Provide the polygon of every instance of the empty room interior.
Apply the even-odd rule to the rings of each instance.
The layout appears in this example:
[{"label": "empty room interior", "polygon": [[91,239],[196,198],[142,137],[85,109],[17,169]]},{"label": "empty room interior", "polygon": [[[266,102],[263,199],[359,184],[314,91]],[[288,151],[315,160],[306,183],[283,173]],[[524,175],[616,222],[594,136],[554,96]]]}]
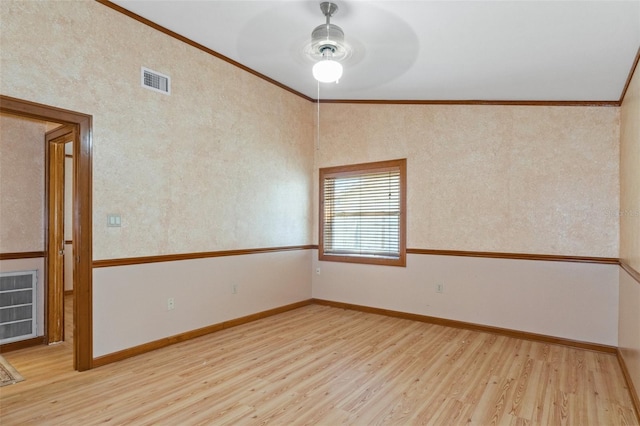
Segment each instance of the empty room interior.
[{"label": "empty room interior", "polygon": [[[0,12],[0,352],[22,378],[0,388],[1,424],[576,424],[640,424],[640,22],[640,1],[258,1],[2,1]],[[329,77],[319,73],[337,68],[343,74]]]}]

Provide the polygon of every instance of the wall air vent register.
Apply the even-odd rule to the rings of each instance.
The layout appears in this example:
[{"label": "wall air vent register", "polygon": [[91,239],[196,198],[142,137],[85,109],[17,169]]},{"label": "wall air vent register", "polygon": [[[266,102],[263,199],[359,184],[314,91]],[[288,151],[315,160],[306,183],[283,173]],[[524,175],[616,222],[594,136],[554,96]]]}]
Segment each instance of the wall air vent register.
[{"label": "wall air vent register", "polygon": [[36,337],[37,333],[36,316],[36,293],[37,271],[33,270],[31,271],[24,271],[6,272],[0,273],[0,344],[4,344]]},{"label": "wall air vent register", "polygon": [[170,95],[171,92],[170,87],[170,77],[168,76],[141,66],[141,83],[142,87],[158,92],[165,94]]}]

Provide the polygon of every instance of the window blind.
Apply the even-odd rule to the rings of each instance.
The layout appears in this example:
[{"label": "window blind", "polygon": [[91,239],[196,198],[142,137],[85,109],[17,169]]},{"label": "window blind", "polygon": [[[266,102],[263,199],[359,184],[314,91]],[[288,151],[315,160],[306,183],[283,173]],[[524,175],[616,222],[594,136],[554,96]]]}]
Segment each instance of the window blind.
[{"label": "window blind", "polygon": [[360,256],[396,259],[400,258],[401,200],[401,192],[400,171],[398,167],[381,171],[351,172],[325,176],[324,181],[324,198],[323,249],[325,255]]}]

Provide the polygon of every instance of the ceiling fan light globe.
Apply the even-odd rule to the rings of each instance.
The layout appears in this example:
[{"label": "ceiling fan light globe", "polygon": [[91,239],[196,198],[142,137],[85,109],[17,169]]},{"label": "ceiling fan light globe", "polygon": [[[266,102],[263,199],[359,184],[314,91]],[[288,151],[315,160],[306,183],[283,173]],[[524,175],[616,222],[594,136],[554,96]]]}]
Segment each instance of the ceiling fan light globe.
[{"label": "ceiling fan light globe", "polygon": [[343,73],[343,67],[339,62],[331,60],[321,60],[314,65],[312,70],[314,78],[320,82],[325,83],[330,83],[335,82],[340,79]]}]

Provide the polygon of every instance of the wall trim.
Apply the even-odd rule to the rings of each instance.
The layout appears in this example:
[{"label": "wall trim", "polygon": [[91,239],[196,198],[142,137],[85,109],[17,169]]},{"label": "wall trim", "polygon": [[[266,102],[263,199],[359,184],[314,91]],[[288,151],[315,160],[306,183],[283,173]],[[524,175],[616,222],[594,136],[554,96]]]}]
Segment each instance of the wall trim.
[{"label": "wall trim", "polygon": [[37,337],[0,345],[0,353],[5,353],[35,346],[44,345],[46,342],[46,336],[37,336]]},{"label": "wall trim", "polygon": [[628,370],[622,353],[619,347],[616,352],[617,358],[623,374],[626,383],[631,397],[637,419],[640,420],[640,399],[638,395],[638,391],[636,390]]},{"label": "wall trim", "polygon": [[640,284],[640,272],[637,271],[624,261],[620,259],[619,263],[622,269],[626,271],[630,276],[636,280],[636,282]]},{"label": "wall trim", "polygon": [[635,72],[640,61],[640,47],[639,47],[634,60],[633,62],[626,81],[623,89],[618,103],[621,106],[623,102],[632,79]]},{"label": "wall trim", "polygon": [[617,264],[619,264],[619,258],[578,256],[571,256],[540,254],[515,253],[495,252],[468,251],[448,250],[422,249],[407,248],[407,254],[435,255],[452,256],[475,257],[489,258],[510,259],[526,260],[549,261],[575,262],[582,263]]},{"label": "wall trim", "polygon": [[[218,257],[233,256],[286,251],[318,249],[318,245],[312,244],[308,245],[288,246],[260,248],[186,253],[113,259],[95,260],[92,264],[93,268],[111,267],[175,261]],[[579,256],[571,256],[540,254],[493,252],[469,251],[428,249],[406,248],[406,254],[476,257],[505,259],[570,262],[608,264],[621,265],[619,258]]]},{"label": "wall trim", "polygon": [[10,260],[21,259],[38,258],[42,258],[46,257],[46,252],[42,251],[34,251],[32,252],[20,252],[0,253],[0,260]]},{"label": "wall trim", "polygon": [[620,107],[620,101],[598,101],[594,100],[578,101],[548,101],[526,100],[396,100],[338,99],[322,99],[311,101],[315,103],[340,104],[371,104],[394,105],[458,105],[503,106],[561,106],[565,107],[569,106],[584,107]]},{"label": "wall trim", "polygon": [[93,262],[93,268],[110,267],[118,266],[135,265],[150,263],[166,262],[207,258],[244,255],[252,254],[276,252],[303,250],[311,249],[318,246],[308,245],[300,245],[298,246],[289,246],[232,250],[205,252],[187,253],[128,258],[114,259],[97,260]]},{"label": "wall trim", "polygon": [[478,324],[429,316],[366,306],[313,298],[312,301],[316,304],[339,308],[399,318],[445,326],[502,335],[515,338],[537,341],[545,343],[561,345],[583,349],[615,354],[618,347],[606,345],[563,338],[516,330]]},{"label": "wall trim", "polygon": [[176,335],[167,337],[123,350],[98,357],[93,359],[92,367],[97,367],[106,365],[161,348],[208,334],[225,329],[248,323],[312,304],[312,299],[301,301],[234,319],[215,324]]}]

